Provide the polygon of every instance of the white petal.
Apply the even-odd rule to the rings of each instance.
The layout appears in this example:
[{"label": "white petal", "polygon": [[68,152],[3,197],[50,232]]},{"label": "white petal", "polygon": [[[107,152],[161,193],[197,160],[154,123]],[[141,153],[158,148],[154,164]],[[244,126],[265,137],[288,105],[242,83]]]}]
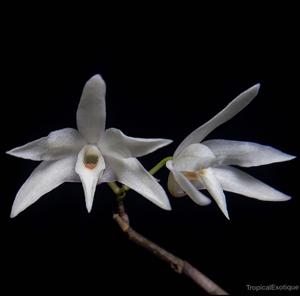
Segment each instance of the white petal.
[{"label": "white petal", "polygon": [[86,207],[89,213],[91,211],[95,192],[96,187],[99,180],[103,174],[105,167],[105,163],[103,157],[97,147],[92,145],[85,145],[82,149],[78,155],[75,170],[80,177],[83,186],[85,197]]},{"label": "white petal", "polygon": [[168,198],[163,188],[158,183],[153,176],[149,174],[137,159],[133,158],[119,158],[111,156],[106,158],[114,171],[118,181],[134,190],[158,206],[166,210],[170,210],[171,208]]},{"label": "white petal", "polygon": [[27,180],[20,189],[14,201],[11,213],[11,217],[13,218],[36,201],[43,195],[52,190],[61,184],[68,181],[74,177],[75,171],[74,171],[76,159],[75,155],[58,160],[52,161],[44,161],[35,169]]},{"label": "white petal", "polygon": [[98,184],[100,184],[108,182],[113,182],[117,180],[117,178],[114,173],[110,167],[106,166],[105,170],[104,170],[103,174],[99,179]]},{"label": "white petal", "polygon": [[44,137],[8,151],[7,154],[22,158],[40,161],[43,160],[53,160],[60,159],[66,156],[74,153],[78,153],[85,142],[82,137],[77,130],[70,128],[63,129],[51,132],[47,137]]},{"label": "white petal", "polygon": [[227,210],[226,199],[224,194],[223,189],[219,181],[215,176],[211,168],[207,168],[209,169],[205,169],[201,178],[202,183],[203,183],[208,191],[214,199],[221,210],[226,217],[228,220],[229,218],[228,212]]},{"label": "white petal", "polygon": [[105,98],[106,88],[105,83],[100,75],[95,75],[85,84],[78,108],[77,113],[77,126],[79,131],[89,144],[96,144],[103,133],[105,128],[106,114]]},{"label": "white petal", "polygon": [[167,186],[169,191],[172,196],[177,197],[182,197],[187,195],[174,179],[174,175],[171,171],[168,176]]},{"label": "white petal", "polygon": [[[199,205],[203,206],[207,205],[211,203],[211,200],[204,195],[204,194],[197,190],[193,184],[180,172],[176,171],[173,166],[172,161],[167,161],[166,165],[169,169],[173,175],[174,178],[177,183],[181,188],[193,201]],[[172,187],[170,188],[169,189],[171,194],[173,193],[171,192],[179,193],[178,189],[174,188],[171,183],[167,185]]]},{"label": "white petal", "polygon": [[285,201],[290,199],[291,197],[285,194],[280,192],[260,181],[236,168],[225,166],[223,167],[213,168],[213,172],[221,184],[224,190],[240,194],[246,196],[265,201]]},{"label": "white petal", "polygon": [[127,136],[118,129],[114,128],[111,128],[105,131],[105,136],[99,140],[98,146],[101,147],[101,151],[111,153],[116,153],[123,157],[138,157],[146,155],[150,153],[171,143],[173,140],[161,139],[148,139],[129,137]]},{"label": "white petal", "polygon": [[201,169],[206,168],[213,165],[216,160],[216,158],[213,152],[206,146],[202,144],[196,143],[198,144],[192,144],[187,147],[183,150],[175,157],[173,159],[173,165],[175,170],[178,171],[197,171]]},{"label": "white petal", "polygon": [[190,134],[186,137],[176,150],[174,155],[176,155],[180,152],[186,147],[191,144],[200,142],[212,131],[217,127],[222,124],[229,120],[233,117],[248,105],[256,96],[259,90],[260,85],[257,84],[242,93],[237,97],[230,103],[220,112],[207,122],[195,130]]},{"label": "white petal", "polygon": [[287,161],[295,158],[294,156],[284,153],[270,146],[261,145],[256,143],[235,141],[225,140],[209,140],[202,143],[209,147],[216,156],[218,161],[219,165],[236,165],[244,167],[258,166],[278,162]]}]

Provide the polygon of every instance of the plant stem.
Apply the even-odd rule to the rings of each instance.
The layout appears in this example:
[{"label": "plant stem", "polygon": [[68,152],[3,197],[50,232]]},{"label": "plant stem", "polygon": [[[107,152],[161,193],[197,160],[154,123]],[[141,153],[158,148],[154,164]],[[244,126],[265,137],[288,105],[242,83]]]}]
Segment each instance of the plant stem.
[{"label": "plant stem", "polygon": [[169,263],[174,271],[180,274],[184,274],[196,283],[200,287],[204,290],[209,294],[214,295],[228,295],[228,293],[220,287],[205,275],[193,266],[188,262],[174,255],[143,236],[137,232],[131,227],[129,223],[129,219],[124,207],[123,200],[118,198],[118,208],[117,213],[114,214],[113,217],[121,229],[126,235],[129,240],[142,247],[165,262]]},{"label": "plant stem", "polygon": [[172,159],[171,155],[170,157],[167,157],[163,159],[151,169],[150,169],[149,173],[152,175],[153,175],[157,172],[162,168],[164,167],[167,161]]},{"label": "plant stem", "polygon": [[121,188],[115,183],[117,182],[109,182],[107,183],[117,197],[120,195],[121,195]]}]

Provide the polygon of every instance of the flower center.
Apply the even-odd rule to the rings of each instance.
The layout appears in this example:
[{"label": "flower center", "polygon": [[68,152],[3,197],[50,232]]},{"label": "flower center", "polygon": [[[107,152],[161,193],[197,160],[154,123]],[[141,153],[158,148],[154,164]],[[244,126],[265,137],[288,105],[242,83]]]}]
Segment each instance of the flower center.
[{"label": "flower center", "polygon": [[185,175],[190,181],[195,181],[200,179],[205,173],[204,169],[200,169],[202,170],[194,171],[184,171],[182,172],[184,176]]},{"label": "flower center", "polygon": [[95,148],[91,147],[88,147],[85,152],[84,157],[84,163],[85,167],[92,170],[93,169],[97,166],[99,160],[99,156]]}]

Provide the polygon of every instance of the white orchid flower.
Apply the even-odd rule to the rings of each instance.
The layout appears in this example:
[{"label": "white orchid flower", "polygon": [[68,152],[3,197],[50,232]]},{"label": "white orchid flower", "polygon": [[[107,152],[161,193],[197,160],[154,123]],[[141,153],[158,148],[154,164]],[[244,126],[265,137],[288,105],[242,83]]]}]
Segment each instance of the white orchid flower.
[{"label": "white orchid flower", "polygon": [[223,190],[266,201],[286,201],[291,197],[278,191],[238,169],[230,165],[245,167],[257,166],[294,159],[294,157],[268,146],[247,142],[224,140],[209,140],[202,142],[205,137],[217,127],[230,119],[243,109],[254,99],[258,92],[261,85],[257,84],[242,93],[213,118],[195,130],[183,140],[174,153],[173,159],[168,161],[166,164],[170,171],[168,182],[168,189],[172,195],[178,197],[187,195],[195,202],[200,205],[207,205],[212,201],[198,190],[205,189],[208,191],[227,218],[229,219],[225,196]]},{"label": "white orchid flower", "polygon": [[87,210],[91,211],[96,185],[104,182],[117,181],[128,186],[160,207],[167,210],[171,209],[169,201],[164,190],[157,182],[154,177],[150,175],[136,158],[145,155],[173,142],[165,139],[147,139],[127,137],[120,130],[113,128],[105,130],[106,113],[105,100],[106,85],[100,75],[95,75],[85,84],[77,111],[77,124],[78,130],[67,128],[52,132],[47,136],[11,150],[6,153],[14,156],[38,161],[42,161],[20,189],[14,201],[10,217],[14,217],[36,201],[43,195],[65,182],[82,182]]}]

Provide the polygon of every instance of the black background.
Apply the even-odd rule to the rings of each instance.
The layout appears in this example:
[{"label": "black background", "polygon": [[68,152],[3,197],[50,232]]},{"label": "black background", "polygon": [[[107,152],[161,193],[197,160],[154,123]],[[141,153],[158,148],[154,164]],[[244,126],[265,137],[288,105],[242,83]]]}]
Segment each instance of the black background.
[{"label": "black background", "polygon": [[[126,135],[141,137],[161,137],[173,139],[173,144],[141,159],[147,170],[164,157],[171,155],[183,138],[218,112],[238,94],[258,82],[262,84],[258,97],[244,110],[233,119],[217,129],[207,137],[251,141],[273,146],[290,154],[298,155],[298,103],[299,63],[295,20],[291,8],[261,11],[260,7],[244,6],[240,11],[231,15],[215,11],[205,20],[206,12],[200,9],[176,12],[155,10],[146,17],[141,12],[133,18],[121,13],[100,23],[106,11],[100,10],[98,18],[87,15],[87,21],[79,15],[60,24],[70,12],[46,17],[47,13],[11,17],[5,22],[2,47],[1,168],[2,175],[0,207],[1,235],[1,289],[8,288],[12,291],[35,292],[42,295],[47,292],[72,294],[82,289],[84,295],[113,295],[117,293],[159,293],[165,291],[171,294],[198,295],[201,291],[188,279],[175,273],[164,263],[126,240],[112,219],[114,196],[105,184],[97,188],[92,213],[86,212],[81,184],[64,184],[46,195],[14,219],[8,218],[16,192],[38,163],[7,156],[4,152],[64,127],[76,127],[75,114],[84,83],[94,74],[100,73],[107,84],[107,127],[120,128]],[[298,259],[299,190],[298,190],[297,160],[244,170],[293,197],[292,201],[281,203],[262,202],[230,193],[226,194],[231,221],[227,221],[215,204],[201,208],[187,198],[175,199],[169,196],[174,211],[168,212],[160,209],[134,192],[129,192],[125,201],[133,228],[177,255],[189,261],[231,293],[249,294],[246,285],[290,284],[299,286]],[[167,176],[167,169],[156,174],[165,187]]]}]

